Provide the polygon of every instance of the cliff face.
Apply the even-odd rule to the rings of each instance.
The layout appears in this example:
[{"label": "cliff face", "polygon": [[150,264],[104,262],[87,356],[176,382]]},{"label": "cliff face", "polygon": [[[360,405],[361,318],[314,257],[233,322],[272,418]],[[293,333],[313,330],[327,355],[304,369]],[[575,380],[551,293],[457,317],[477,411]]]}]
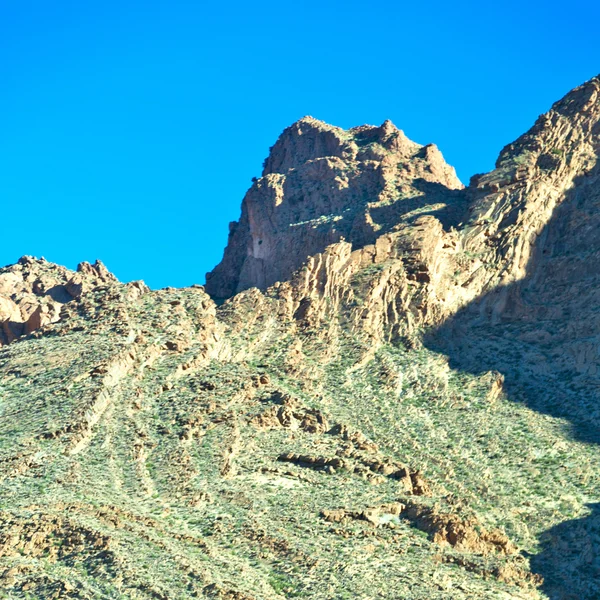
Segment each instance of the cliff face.
[{"label": "cliff face", "polygon": [[462,189],[462,185],[435,146],[420,146],[411,141],[388,120],[380,127],[362,126],[345,131],[306,116],[284,131],[265,162],[263,176],[257,180],[244,198],[240,222],[230,224],[230,236],[223,260],[207,277],[207,292],[222,299],[252,286],[264,290],[275,282],[289,279],[308,257],[323,251],[329,245],[343,239],[358,247],[373,243],[377,237],[419,213],[441,208],[446,202],[459,203],[457,195],[443,192]]},{"label": "cliff face", "polygon": [[[307,117],[285,130],[266,161],[263,177],[254,184],[243,201],[241,220],[233,225],[223,260],[207,277],[206,291],[220,299],[253,286],[264,291],[276,282],[292,282],[282,284],[296,300],[292,312],[303,302],[303,314],[315,311],[314,290],[319,289],[318,298],[343,298],[348,311],[359,301],[354,321],[359,326],[375,322],[370,331],[378,338],[399,327],[430,326],[440,322],[487,290],[485,312],[492,318],[521,318],[524,310],[534,319],[532,301],[524,302],[523,293],[537,299],[538,306],[566,303],[546,281],[569,281],[572,297],[586,303],[590,291],[585,282],[595,270],[595,249],[600,114],[597,77],[569,93],[517,141],[503,149],[492,173],[475,176],[465,190],[434,146],[418,147],[387,121],[379,128],[364,126],[345,131]],[[353,277],[367,266],[380,273],[357,286]],[[369,293],[386,317],[369,314]],[[341,304],[335,300],[331,314],[338,314]],[[542,288],[533,292],[531,287],[542,280]],[[338,281],[335,294],[328,280]],[[326,266],[337,256],[333,271]],[[583,284],[575,291],[575,279]],[[510,285],[526,278],[521,286]],[[390,327],[381,327],[382,317]]]},{"label": "cliff face", "polygon": [[12,598],[215,598],[245,600],[359,598],[468,598],[591,599],[600,597],[599,513],[590,502],[600,491],[600,322],[597,309],[600,284],[600,80],[596,78],[569,93],[499,157],[496,168],[463,188],[434,146],[417,146],[390,123],[345,131],[306,117],[286,130],[273,148],[262,173],[243,200],[241,221],[233,225],[224,258],[201,287],[152,291],[139,282],[121,284],[100,263],[79,265],[77,273],[28,256],[0,271],[0,454],[0,588]]}]

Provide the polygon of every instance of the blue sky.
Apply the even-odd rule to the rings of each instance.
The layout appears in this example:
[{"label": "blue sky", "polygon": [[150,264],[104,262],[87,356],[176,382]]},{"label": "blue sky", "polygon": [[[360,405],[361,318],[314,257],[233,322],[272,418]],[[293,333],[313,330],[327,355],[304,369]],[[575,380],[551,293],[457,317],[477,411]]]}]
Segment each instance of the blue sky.
[{"label": "blue sky", "polygon": [[466,184],[472,174],[491,169],[501,148],[529,128],[537,116],[572,88],[600,72],[600,4],[597,0],[470,2],[380,2],[369,8],[366,2],[221,2],[89,1],[0,1],[0,198],[3,214],[0,242],[0,265],[13,263],[23,254],[37,255],[73,268],[79,261],[101,259],[122,280],[144,279],[151,287],[180,286],[204,282],[204,274],[221,259],[230,220],[238,219],[241,201],[252,177],[260,174],[263,159],[283,128],[307,114],[343,127],[381,123],[388,117],[417,143],[436,143]]}]

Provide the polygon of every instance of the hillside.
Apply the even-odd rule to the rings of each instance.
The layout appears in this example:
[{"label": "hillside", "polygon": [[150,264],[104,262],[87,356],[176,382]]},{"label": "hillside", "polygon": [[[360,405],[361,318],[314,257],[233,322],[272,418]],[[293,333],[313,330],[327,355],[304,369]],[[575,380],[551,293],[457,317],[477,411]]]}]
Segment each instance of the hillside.
[{"label": "hillside", "polygon": [[600,597],[599,502],[600,446],[600,303],[600,78],[596,77],[559,100],[527,133],[501,151],[495,169],[463,186],[435,146],[416,145],[391,123],[343,130],[306,116],[283,132],[243,201],[240,221],[232,224],[223,260],[207,277],[206,286],[151,291],[141,282],[122,284],[100,264],[81,263],[76,273],[31,256],[0,270],[0,598],[140,599],[218,598],[234,600],[315,599],[551,599]]}]

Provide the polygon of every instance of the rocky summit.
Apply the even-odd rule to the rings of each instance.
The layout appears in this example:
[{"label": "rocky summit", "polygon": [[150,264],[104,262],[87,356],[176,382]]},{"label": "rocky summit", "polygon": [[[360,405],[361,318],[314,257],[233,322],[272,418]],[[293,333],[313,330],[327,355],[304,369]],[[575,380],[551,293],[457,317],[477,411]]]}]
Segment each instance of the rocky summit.
[{"label": "rocky summit", "polygon": [[458,202],[448,191],[463,188],[452,167],[447,165],[435,145],[421,146],[411,141],[388,120],[379,127],[363,126],[345,131],[307,116],[284,131],[265,162],[263,176],[256,181],[243,200],[241,221],[230,224],[229,242],[223,260],[207,277],[206,289],[213,296],[223,298],[252,287],[264,290],[278,281],[287,281],[308,257],[321,253],[331,244],[345,240],[355,249],[374,244],[381,235],[418,214]]},{"label": "rocky summit", "polygon": [[599,76],[570,92],[500,154],[495,169],[463,186],[435,146],[415,144],[390,122],[344,130],[306,116],[283,132],[243,201],[240,220],[232,224],[223,259],[207,277],[205,287],[151,290],[141,282],[121,283],[101,264],[82,263],[75,272],[30,256],[0,270],[0,598],[147,599],[217,598],[234,600],[319,599],[599,599],[600,595],[600,80]]}]

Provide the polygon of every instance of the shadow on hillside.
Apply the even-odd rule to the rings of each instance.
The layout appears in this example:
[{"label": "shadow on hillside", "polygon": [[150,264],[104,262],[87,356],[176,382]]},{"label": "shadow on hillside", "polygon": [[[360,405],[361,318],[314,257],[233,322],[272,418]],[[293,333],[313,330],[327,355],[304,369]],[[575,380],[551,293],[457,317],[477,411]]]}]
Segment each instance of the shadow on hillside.
[{"label": "shadow on hillside", "polygon": [[[566,420],[571,428],[566,434],[584,443],[600,444],[600,310],[600,204],[600,190],[592,178],[581,178],[556,210],[551,220],[538,238],[524,279],[514,284],[492,290],[468,305],[426,337],[425,343],[429,348],[448,355],[452,368],[478,374],[493,370],[504,375],[504,391],[511,400],[524,403],[532,410]],[[552,600],[600,598],[600,521],[598,505],[592,505],[592,515],[562,523],[548,530],[540,538],[541,552],[531,558],[532,569],[544,578],[542,589]]]},{"label": "shadow on hillside", "polygon": [[600,598],[600,504],[596,503],[587,506],[592,512],[588,517],[564,522],[546,531],[540,538],[541,552],[530,559],[532,570],[543,575],[544,579],[543,590],[552,600],[576,600]]}]

